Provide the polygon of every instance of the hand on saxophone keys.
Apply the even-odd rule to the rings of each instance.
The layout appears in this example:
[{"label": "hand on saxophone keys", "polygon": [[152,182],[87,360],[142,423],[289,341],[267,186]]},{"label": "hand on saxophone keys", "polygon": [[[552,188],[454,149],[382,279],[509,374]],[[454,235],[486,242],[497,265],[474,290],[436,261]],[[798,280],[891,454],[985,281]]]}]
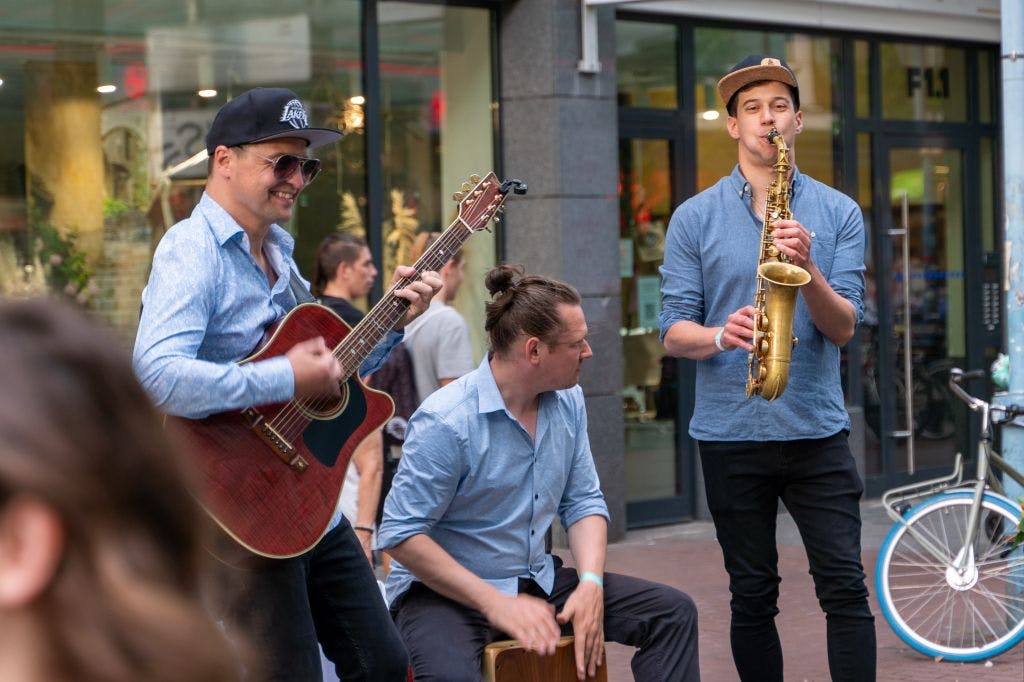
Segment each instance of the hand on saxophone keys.
[{"label": "hand on saxophone keys", "polygon": [[782,254],[789,258],[790,262],[807,270],[811,260],[811,244],[815,235],[804,227],[796,220],[789,219],[787,220],[778,220],[773,223],[772,241]]},{"label": "hand on saxophone keys", "polygon": [[736,348],[740,348],[747,352],[752,351],[755,325],[754,319],[757,312],[756,308],[752,306],[745,306],[729,315],[723,328],[720,340],[722,346],[726,352]]}]

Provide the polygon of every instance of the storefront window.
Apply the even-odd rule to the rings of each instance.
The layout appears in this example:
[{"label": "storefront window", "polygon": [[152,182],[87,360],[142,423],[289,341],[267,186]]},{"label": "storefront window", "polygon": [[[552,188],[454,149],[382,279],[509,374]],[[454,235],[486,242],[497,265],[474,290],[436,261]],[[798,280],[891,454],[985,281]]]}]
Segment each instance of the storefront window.
[{"label": "storefront window", "polygon": [[[619,106],[675,109],[678,105],[677,71],[678,29],[672,25],[664,25],[647,22],[617,21],[616,26],[616,57]],[[708,102],[697,101],[699,107],[714,106],[713,99]]]},{"label": "storefront window", "polygon": [[883,42],[880,46],[882,89],[882,116],[888,119],[945,122],[965,122],[967,118],[966,73],[966,54],[964,49],[937,45]]},{"label": "storefront window", "polygon": [[987,50],[978,50],[977,54],[978,58],[978,87],[979,91],[978,106],[979,121],[983,123],[993,123],[993,98],[995,70],[992,66],[991,52]]},{"label": "storefront window", "polygon": [[[422,234],[443,230],[452,221],[456,205],[451,198],[471,174],[483,175],[494,168],[490,26],[488,10],[401,2],[381,2],[379,8],[382,139],[384,276],[389,280],[396,265],[415,261]],[[468,320],[478,359],[483,353],[483,304],[489,297],[483,286],[483,275],[495,262],[495,241],[491,231],[473,234],[464,246],[466,278],[454,305]]]},{"label": "storefront window", "polygon": [[867,118],[871,116],[870,65],[870,44],[864,40],[855,40],[854,44],[855,98],[855,113],[858,118]]},{"label": "storefront window", "polygon": [[[234,0],[219,3],[97,0],[25,3],[0,0],[0,119],[6,142],[0,150],[0,294],[58,289],[87,302],[129,339],[134,336],[140,295],[147,278],[153,248],[169,226],[191,213],[207,179],[204,136],[217,110],[231,98],[255,86],[287,86],[301,97],[313,126],[334,127],[347,132],[341,142],[318,149],[324,171],[304,192],[288,229],[296,238],[295,261],[307,275],[320,239],[337,229],[367,236],[368,205],[365,148],[365,93],[360,0],[335,0],[323,3],[282,0],[271,5]],[[488,10],[383,1],[378,5],[383,159],[383,210],[384,278],[389,281],[396,263],[415,260],[410,247],[414,233],[440,229],[449,223],[454,205],[449,197],[471,173],[484,174],[494,166],[490,24]],[[467,243],[467,285],[457,304],[470,319],[482,319],[481,274],[494,262],[494,237],[486,232]]]},{"label": "storefront window", "polygon": [[660,281],[658,270],[664,258],[665,237],[672,210],[670,144],[664,139],[621,139],[620,144],[620,273],[622,288],[623,393],[625,425],[625,444],[626,497],[629,502],[670,497],[677,494],[680,483],[677,470],[676,437],[677,388],[675,374],[677,362],[667,355],[659,339]]},{"label": "storefront window", "polygon": [[[726,133],[725,124],[727,114],[724,103],[720,102],[715,84],[732,66],[749,54],[765,54],[783,58],[793,70],[799,83],[804,129],[798,139],[795,156],[801,171],[827,184],[832,184],[834,172],[832,90],[832,57],[837,49],[834,39],[814,37],[801,34],[710,28],[698,28],[694,30],[695,99],[714,102],[714,108],[696,112],[698,190],[706,189],[733,170],[736,160],[736,142]],[[708,89],[715,95],[710,101]]]},{"label": "storefront window", "polygon": [[310,114],[310,125],[343,127],[350,132],[344,142],[316,151],[324,162],[324,172],[301,198],[301,207],[288,228],[297,236],[297,264],[306,269],[318,238],[346,221],[344,194],[351,193],[356,212],[364,202],[361,142],[357,122],[348,112],[353,99],[362,93],[359,0],[316,3],[282,0],[270,6],[239,1],[216,3],[140,1],[126,4],[102,0],[20,3],[0,1],[0,37],[5,47],[0,56],[0,115],[6,140],[0,151],[0,293],[31,293],[53,288],[78,298],[113,323],[127,340],[134,336],[141,290],[147,279],[153,249],[168,226],[189,214],[201,194],[206,174],[204,135],[217,109],[234,96],[255,86],[285,86],[297,92]]}]

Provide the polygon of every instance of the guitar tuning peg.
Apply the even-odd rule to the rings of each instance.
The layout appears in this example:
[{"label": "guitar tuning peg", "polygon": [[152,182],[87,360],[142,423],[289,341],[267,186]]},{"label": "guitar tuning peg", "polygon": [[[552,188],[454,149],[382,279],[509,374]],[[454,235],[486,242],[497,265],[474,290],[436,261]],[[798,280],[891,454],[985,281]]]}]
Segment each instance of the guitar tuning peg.
[{"label": "guitar tuning peg", "polygon": [[466,182],[462,183],[461,188],[464,192],[468,192],[472,187],[472,186],[469,182]]},{"label": "guitar tuning peg", "polygon": [[456,202],[460,202],[464,199],[465,195],[461,192],[454,192],[452,195],[452,199]]},{"label": "guitar tuning peg", "polygon": [[500,216],[496,215],[492,218],[492,219],[494,223],[500,223]]},{"label": "guitar tuning peg", "polygon": [[472,174],[471,176],[470,174],[470,181],[474,184],[476,184],[480,182],[480,176],[476,174]]}]

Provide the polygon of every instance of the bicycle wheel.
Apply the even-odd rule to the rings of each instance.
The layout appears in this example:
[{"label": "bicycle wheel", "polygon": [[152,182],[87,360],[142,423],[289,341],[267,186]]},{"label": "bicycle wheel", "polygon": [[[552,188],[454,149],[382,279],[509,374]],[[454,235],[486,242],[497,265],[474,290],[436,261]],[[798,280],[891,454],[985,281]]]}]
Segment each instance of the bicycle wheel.
[{"label": "bicycle wheel", "polygon": [[[974,544],[975,565],[962,576],[935,559],[902,523],[896,523],[880,549],[876,570],[877,595],[884,615],[892,628],[908,645],[928,656],[954,661],[974,661],[994,657],[1012,646],[1024,636],[1024,555],[1012,542],[1021,517],[1021,508],[1003,498],[987,494],[983,498],[979,529]],[[969,491],[938,494],[905,513],[906,522],[952,560],[962,548],[973,497]]]}]

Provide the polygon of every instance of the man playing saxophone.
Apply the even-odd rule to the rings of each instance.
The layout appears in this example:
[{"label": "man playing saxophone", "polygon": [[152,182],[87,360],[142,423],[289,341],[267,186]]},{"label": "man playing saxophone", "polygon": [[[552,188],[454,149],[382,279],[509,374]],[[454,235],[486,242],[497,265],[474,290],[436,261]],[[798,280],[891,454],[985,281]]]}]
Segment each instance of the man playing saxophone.
[{"label": "man playing saxophone", "polygon": [[[753,54],[735,65],[717,84],[728,110],[727,131],[737,143],[738,163],[731,174],[678,207],[670,221],[663,267],[661,333],[668,354],[697,360],[696,403],[688,433],[698,441],[708,502],[730,579],[732,652],[741,680],[783,680],[783,657],[775,623],[779,583],[775,538],[777,506],[780,498],[800,529],[821,608],[826,613],[829,667],[834,680],[873,680],[875,675],[875,635],[861,560],[859,500],[864,489],[847,444],[850,423],[840,383],[839,348],[852,337],[862,314],[864,232],[861,211],[855,202],[797,169],[795,142],[804,125],[796,77],[785,61]],[[755,320],[766,314],[753,305],[764,228],[768,228],[773,257],[804,269],[810,276],[789,308],[792,320],[768,319],[764,331],[798,337],[789,362],[785,391],[770,401],[748,393],[748,355],[754,350]],[[789,159],[788,178],[774,172],[785,146]],[[779,201],[766,199],[783,191],[787,209],[776,218]],[[776,146],[772,132],[776,130],[786,144]]]}]

